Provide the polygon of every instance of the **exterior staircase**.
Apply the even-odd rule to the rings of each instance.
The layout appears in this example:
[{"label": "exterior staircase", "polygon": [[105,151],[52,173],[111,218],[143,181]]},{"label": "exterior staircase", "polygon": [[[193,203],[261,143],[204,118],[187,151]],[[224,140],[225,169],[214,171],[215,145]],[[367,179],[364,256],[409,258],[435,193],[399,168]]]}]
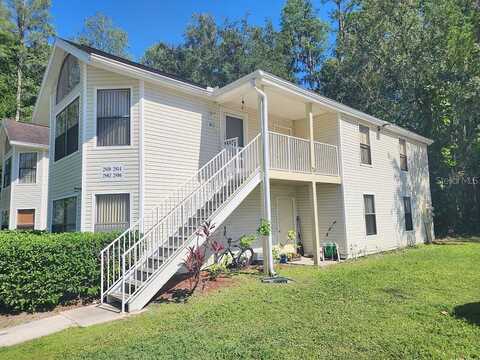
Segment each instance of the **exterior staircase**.
[{"label": "exterior staircase", "polygon": [[120,307],[122,311],[137,311],[144,307],[171,277],[181,268],[189,246],[196,244],[201,245],[205,239],[196,236],[197,229],[206,221],[210,221],[218,227],[235,209],[261,181],[260,171],[261,139],[259,134],[243,148],[239,148],[230,140],[226,147],[205,165],[157,209],[156,213],[162,213],[146,226],[146,219],[140,219],[105,248],[101,251],[101,301]]}]

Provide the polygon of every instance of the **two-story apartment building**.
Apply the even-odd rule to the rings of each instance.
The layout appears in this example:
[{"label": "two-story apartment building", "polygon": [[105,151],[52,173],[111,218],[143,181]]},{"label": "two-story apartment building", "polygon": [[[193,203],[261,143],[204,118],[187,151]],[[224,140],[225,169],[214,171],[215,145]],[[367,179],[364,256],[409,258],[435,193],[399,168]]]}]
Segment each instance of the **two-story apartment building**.
[{"label": "two-story apartment building", "polygon": [[271,245],[284,244],[290,230],[296,231],[307,254],[313,255],[315,262],[321,261],[321,245],[327,242],[335,242],[344,258],[391,249],[422,242],[433,236],[427,152],[431,140],[314,93],[260,70],[254,72],[222,88],[205,87],[89,47],[58,39],[46,72],[33,116],[34,124],[50,125],[48,201],[48,228],[55,231],[93,231],[126,230],[123,234],[102,252],[102,300],[120,300],[123,308],[134,310],[142,307],[181,266],[187,247],[196,241],[195,229],[207,219],[218,226],[214,236],[221,241],[225,236],[235,238],[255,232],[262,217],[272,222],[272,234],[265,239],[259,239],[255,246],[260,258],[264,255],[267,268],[271,262]]},{"label": "two-story apartment building", "polygon": [[3,159],[2,168],[0,202],[1,224],[2,229],[39,230],[45,230],[47,226],[48,168],[49,129],[45,126],[20,122],[10,119],[4,119],[2,123],[0,133],[0,158]]}]

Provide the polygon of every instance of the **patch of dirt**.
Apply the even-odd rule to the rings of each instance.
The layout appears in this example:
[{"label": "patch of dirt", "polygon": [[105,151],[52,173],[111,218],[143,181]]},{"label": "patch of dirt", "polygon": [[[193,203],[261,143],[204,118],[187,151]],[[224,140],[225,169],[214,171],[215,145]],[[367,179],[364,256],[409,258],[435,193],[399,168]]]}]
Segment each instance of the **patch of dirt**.
[{"label": "patch of dirt", "polygon": [[214,280],[210,280],[208,271],[202,271],[200,277],[197,287],[192,292],[191,290],[190,277],[186,274],[179,274],[171,278],[157,294],[152,301],[155,303],[166,303],[170,302],[183,303],[187,301],[191,296],[198,295],[203,295],[222,288],[226,288],[233,285],[236,281],[235,276],[239,274],[258,274],[260,270],[255,267],[251,267],[240,272],[228,272],[219,276]]},{"label": "patch of dirt", "polygon": [[0,329],[2,329],[14,326],[21,325],[21,324],[49,317],[59,314],[61,312],[84,306],[87,305],[81,301],[67,305],[60,305],[52,310],[32,313],[23,312],[19,313],[11,314],[6,313],[0,310]]}]

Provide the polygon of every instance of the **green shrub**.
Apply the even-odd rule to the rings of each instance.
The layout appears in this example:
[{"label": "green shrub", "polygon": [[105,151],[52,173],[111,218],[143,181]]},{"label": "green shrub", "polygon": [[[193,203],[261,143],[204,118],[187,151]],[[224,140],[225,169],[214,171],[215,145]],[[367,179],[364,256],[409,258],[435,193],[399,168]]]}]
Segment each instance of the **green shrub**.
[{"label": "green shrub", "polygon": [[99,296],[100,290],[100,261],[99,254],[102,248],[113,240],[118,235],[113,233],[67,233],[55,234],[35,232],[20,232],[0,231],[0,307],[9,312],[46,310],[75,299],[91,299]]}]

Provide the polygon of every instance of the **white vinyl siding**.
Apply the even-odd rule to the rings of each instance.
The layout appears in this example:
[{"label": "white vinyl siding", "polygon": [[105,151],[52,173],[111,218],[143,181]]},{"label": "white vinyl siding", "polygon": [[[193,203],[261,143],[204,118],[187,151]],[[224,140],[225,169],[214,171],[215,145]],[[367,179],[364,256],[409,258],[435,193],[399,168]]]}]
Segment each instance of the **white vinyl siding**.
[{"label": "white vinyl siding", "polygon": [[[12,192],[14,193],[12,207],[13,211],[20,209],[35,209],[35,229],[44,230],[47,225],[46,219],[47,215],[47,204],[46,199],[47,195],[48,175],[49,161],[48,156],[48,152],[43,150],[35,150],[31,148],[15,146],[16,163],[18,164],[13,176],[19,180],[13,183]],[[35,181],[30,183],[21,183],[20,168],[21,157],[26,154],[35,154],[36,162]],[[15,217],[14,221],[17,222]],[[13,227],[16,227],[14,223]]]},{"label": "white vinyl siding", "polygon": [[221,150],[220,141],[220,126],[217,106],[204,100],[178,93],[171,90],[145,83],[144,121],[145,197],[145,215],[148,222],[155,214],[155,208],[176,189],[184,183],[203,165]]},{"label": "white vinyl siding", "polygon": [[[90,66],[87,66],[87,99],[86,152],[84,159],[86,166],[84,197],[85,209],[83,209],[84,217],[82,231],[94,231],[95,223],[94,202],[96,193],[130,193],[131,220],[136,221],[139,215],[138,207],[139,201],[139,153],[138,149],[139,143],[139,81],[119,74]],[[129,146],[98,146],[97,139],[97,107],[98,103],[97,92],[103,89],[130,89],[130,133],[131,141]],[[123,175],[121,179],[109,180],[102,178],[102,169],[113,165],[121,165],[123,169]]]},{"label": "white vinyl siding", "polygon": [[[411,162],[408,172],[401,171],[398,147],[398,137],[388,132],[387,128],[370,137],[373,167],[359,166],[360,160],[360,153],[358,149],[358,129],[360,120],[342,114],[341,133],[343,168],[342,184],[346,203],[346,223],[348,247],[351,256],[388,250],[414,243],[419,243],[425,241],[425,232],[422,223],[426,207],[431,205],[428,170],[428,161],[426,153],[426,145],[413,142],[407,142],[407,154],[410,159],[417,159],[415,163]],[[375,203],[377,234],[369,236],[365,235],[365,228],[363,194],[375,194]],[[411,193],[413,216],[414,232],[405,232],[404,220],[403,197]],[[414,211],[418,208],[423,211]]]}]

